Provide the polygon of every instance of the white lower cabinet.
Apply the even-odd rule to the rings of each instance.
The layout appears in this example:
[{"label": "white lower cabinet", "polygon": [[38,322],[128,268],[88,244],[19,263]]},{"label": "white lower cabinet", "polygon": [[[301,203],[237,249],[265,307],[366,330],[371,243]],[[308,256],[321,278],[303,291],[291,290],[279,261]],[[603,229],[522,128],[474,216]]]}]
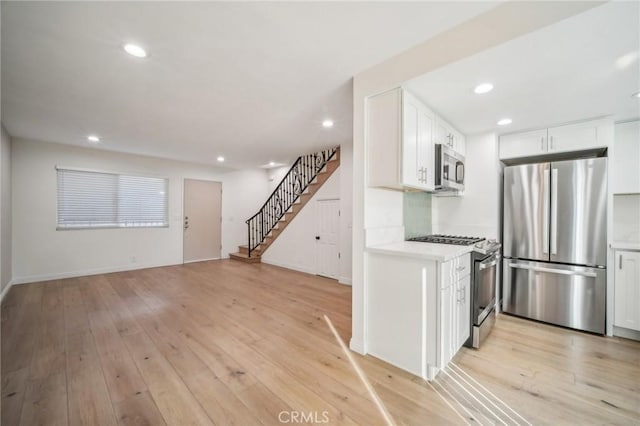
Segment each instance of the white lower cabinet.
[{"label": "white lower cabinet", "polygon": [[631,330],[640,331],[640,252],[617,250],[615,256],[616,260],[615,264],[614,287],[614,326]]},{"label": "white lower cabinet", "polygon": [[432,380],[457,352],[469,336],[470,300],[470,255],[466,254],[446,262],[376,253],[367,253],[366,315],[367,319],[366,336],[368,353],[394,365],[428,380]]},{"label": "white lower cabinet", "polygon": [[470,297],[470,276],[467,276],[459,281],[458,281],[457,286],[456,305],[458,309],[457,316],[458,323],[457,326],[457,340],[456,344],[458,350],[461,348],[470,336],[470,316],[471,312]]},{"label": "white lower cabinet", "polygon": [[470,255],[465,255],[452,260],[441,265],[442,273],[442,285],[440,303],[441,314],[440,331],[442,344],[441,349],[439,367],[443,369],[463,345],[470,335]]}]

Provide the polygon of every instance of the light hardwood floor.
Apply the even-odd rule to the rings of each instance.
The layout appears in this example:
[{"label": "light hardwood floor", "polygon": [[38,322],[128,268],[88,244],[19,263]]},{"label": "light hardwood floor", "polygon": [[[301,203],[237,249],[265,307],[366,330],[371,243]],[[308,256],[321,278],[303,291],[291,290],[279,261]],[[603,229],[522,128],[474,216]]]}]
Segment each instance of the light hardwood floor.
[{"label": "light hardwood floor", "polygon": [[[263,264],[254,265],[231,261],[218,261],[14,286],[2,303],[2,424],[101,424],[176,424],[276,424],[291,419],[291,411],[311,413],[319,423],[328,418],[330,424],[384,424],[375,404],[349,363],[323,318],[326,313],[345,342],[350,338],[351,290],[333,281]],[[492,334],[480,350],[461,349],[453,364],[431,384],[369,356],[355,357],[397,424],[633,424],[640,424],[640,343],[620,339],[598,337],[501,315]],[[485,389],[491,392],[489,400],[482,400]]]}]

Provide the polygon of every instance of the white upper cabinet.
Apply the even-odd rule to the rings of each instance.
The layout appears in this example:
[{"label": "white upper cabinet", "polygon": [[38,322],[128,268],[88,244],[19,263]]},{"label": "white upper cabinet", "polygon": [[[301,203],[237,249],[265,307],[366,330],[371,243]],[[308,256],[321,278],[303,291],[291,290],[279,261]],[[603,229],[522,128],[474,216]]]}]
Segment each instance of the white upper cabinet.
[{"label": "white upper cabinet", "polygon": [[435,186],[433,133],[434,125],[434,114],[417,99],[399,87],[367,99],[366,138],[368,186],[373,187],[382,187],[396,189],[410,188],[433,192]]},{"label": "white upper cabinet", "polygon": [[499,149],[500,155],[500,159],[509,159],[513,158],[535,156],[547,153],[547,129],[538,130],[501,136]]},{"label": "white upper cabinet", "polygon": [[615,138],[613,154],[613,192],[623,194],[640,193],[640,121],[633,121],[624,123],[616,124],[615,129]]},{"label": "white upper cabinet", "polygon": [[585,150],[595,148],[606,147],[607,145],[604,139],[604,132],[598,130],[602,125],[602,121],[591,121],[587,122],[562,126],[554,127],[548,129],[548,149],[550,153],[557,152],[565,152]]},{"label": "white upper cabinet", "polygon": [[403,131],[402,154],[402,183],[406,186],[419,189],[432,190],[434,186],[434,148],[432,140],[433,134],[433,114],[422,103],[406,91],[403,94]]},{"label": "white upper cabinet", "polygon": [[500,137],[500,160],[530,157],[548,154],[581,151],[597,148],[605,148],[611,145],[611,120],[604,119],[584,122],[519,133],[504,135]]},{"label": "white upper cabinet", "polygon": [[441,144],[450,148],[460,154],[464,155],[466,143],[464,135],[457,131],[449,124],[440,117],[435,117],[434,144]]}]

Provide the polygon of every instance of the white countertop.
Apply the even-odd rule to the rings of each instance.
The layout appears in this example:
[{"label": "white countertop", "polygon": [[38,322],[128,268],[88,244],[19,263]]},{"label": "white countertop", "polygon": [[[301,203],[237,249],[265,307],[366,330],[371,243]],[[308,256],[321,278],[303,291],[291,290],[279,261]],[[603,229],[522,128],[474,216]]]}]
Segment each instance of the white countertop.
[{"label": "white countertop", "polygon": [[473,245],[464,246],[443,244],[428,243],[405,241],[371,246],[366,248],[366,252],[408,257],[436,261],[445,262],[464,254],[469,253],[473,250]]},{"label": "white countertop", "polygon": [[618,241],[613,241],[610,246],[614,249],[631,250],[640,250],[640,242]]}]

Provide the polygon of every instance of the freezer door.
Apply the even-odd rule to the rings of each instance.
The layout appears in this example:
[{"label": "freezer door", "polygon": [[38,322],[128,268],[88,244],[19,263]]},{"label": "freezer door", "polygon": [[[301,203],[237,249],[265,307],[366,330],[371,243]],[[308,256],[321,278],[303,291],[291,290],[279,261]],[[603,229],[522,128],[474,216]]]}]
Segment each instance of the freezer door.
[{"label": "freezer door", "polygon": [[550,240],[551,261],[555,262],[597,266],[606,266],[606,248],[607,234],[606,230],[607,202],[607,158],[593,158],[589,159],[557,162],[551,163],[551,219]]},{"label": "freezer door", "polygon": [[606,286],[606,270],[602,269],[537,262],[533,262],[505,259],[503,269],[504,273],[503,308],[505,312],[558,325],[601,334],[605,334]]},{"label": "freezer door", "polygon": [[505,257],[520,258],[534,260],[549,260],[549,237],[550,163],[505,167],[504,172],[504,207],[503,216],[504,220],[503,253]]}]

